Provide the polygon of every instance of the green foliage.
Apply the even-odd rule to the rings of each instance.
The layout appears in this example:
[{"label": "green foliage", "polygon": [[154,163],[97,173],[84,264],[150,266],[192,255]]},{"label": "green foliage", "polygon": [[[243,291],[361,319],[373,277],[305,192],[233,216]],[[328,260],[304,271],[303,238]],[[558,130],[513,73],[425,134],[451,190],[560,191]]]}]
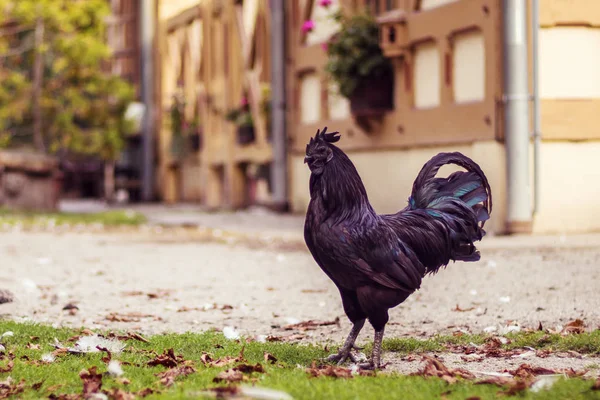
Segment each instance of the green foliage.
[{"label": "green foliage", "polygon": [[235,124],[239,127],[253,127],[254,123],[247,99],[248,98],[244,97],[239,107],[228,110],[225,115],[225,119]]},{"label": "green foliage", "polygon": [[325,69],[337,84],[342,95],[349,98],[359,85],[367,83],[370,78],[388,74],[392,67],[390,61],[386,59],[379,45],[379,29],[376,21],[370,14],[360,13],[349,16],[339,13],[333,17],[341,25],[341,29],[327,44],[328,61]]},{"label": "green foliage", "polygon": [[[134,98],[134,91],[131,85],[122,79],[109,73],[105,67],[111,52],[105,41],[106,33],[105,20],[110,11],[108,2],[104,0],[0,0],[0,9],[8,11],[1,14],[0,23],[9,20],[24,28],[24,32],[0,37],[0,49],[22,49],[17,54],[3,58],[0,64],[0,125],[0,145],[6,145],[7,132],[14,138],[21,136],[31,137],[32,115],[32,75],[35,52],[40,52],[43,57],[43,73],[42,92],[40,100],[44,140],[49,151],[97,155],[106,160],[116,160],[124,144],[124,136],[132,130],[132,124],[124,118],[125,109]],[[35,23],[39,19],[43,20],[44,30],[43,44],[38,48],[34,48]]]}]

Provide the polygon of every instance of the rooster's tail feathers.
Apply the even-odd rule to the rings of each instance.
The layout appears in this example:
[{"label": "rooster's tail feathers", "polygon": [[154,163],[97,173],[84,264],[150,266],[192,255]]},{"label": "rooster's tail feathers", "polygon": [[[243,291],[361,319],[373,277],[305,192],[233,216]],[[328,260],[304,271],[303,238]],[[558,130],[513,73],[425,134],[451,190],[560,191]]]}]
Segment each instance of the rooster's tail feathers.
[{"label": "rooster's tail feathers", "polygon": [[[450,153],[441,153],[435,156],[424,165],[414,182],[409,206],[414,209],[419,208],[433,210],[447,207],[449,201],[457,206],[461,203],[471,208],[477,217],[477,221],[483,224],[488,219],[492,209],[492,201],[491,188],[485,175],[477,163],[457,151]],[[455,164],[467,170],[453,173],[447,178],[434,178],[441,167],[447,164]],[[460,202],[455,201],[460,198]]]}]

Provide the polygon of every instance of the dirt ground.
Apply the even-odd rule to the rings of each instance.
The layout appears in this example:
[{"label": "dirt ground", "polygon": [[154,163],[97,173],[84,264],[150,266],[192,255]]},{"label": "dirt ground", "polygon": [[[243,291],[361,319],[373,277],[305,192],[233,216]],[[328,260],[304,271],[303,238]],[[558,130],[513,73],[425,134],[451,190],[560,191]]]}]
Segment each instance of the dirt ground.
[{"label": "dirt ground", "polygon": [[[340,343],[349,329],[336,288],[320,270],[305,250],[289,251],[273,246],[261,249],[241,245],[173,239],[172,231],[147,229],[122,233],[28,232],[13,230],[0,233],[0,288],[12,291],[16,298],[14,302],[0,305],[0,315],[17,320],[31,320],[62,326],[135,330],[147,335],[163,332],[200,331],[232,327],[242,335],[295,336],[303,341]],[[434,276],[426,278],[420,290],[392,312],[385,337],[425,337],[436,333],[506,331],[509,324],[524,327],[556,327],[577,318],[583,319],[590,329],[600,326],[600,295],[597,288],[600,277],[600,234],[577,239],[561,237],[529,241],[520,239],[486,238],[481,262],[452,264]],[[577,356],[540,358],[533,356],[512,360],[489,360],[467,363],[472,370],[500,371],[523,362],[550,367],[554,366],[579,368],[600,363],[598,358]],[[411,372],[421,364],[417,361],[406,361],[386,353],[383,357],[392,363],[390,369]],[[333,321],[338,317],[339,323],[308,330],[286,329],[287,325],[309,320]],[[443,357],[450,367],[465,364],[458,355],[444,353]],[[373,331],[368,326],[361,335],[358,342],[370,340]],[[80,308],[74,311],[62,310],[69,303]]]}]

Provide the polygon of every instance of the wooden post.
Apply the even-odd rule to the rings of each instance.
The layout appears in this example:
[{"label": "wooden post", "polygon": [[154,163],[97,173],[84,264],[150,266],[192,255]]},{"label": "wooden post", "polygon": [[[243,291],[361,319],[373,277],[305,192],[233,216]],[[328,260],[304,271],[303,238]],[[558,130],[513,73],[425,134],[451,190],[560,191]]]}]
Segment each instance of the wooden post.
[{"label": "wooden post", "polygon": [[42,116],[40,103],[42,91],[43,69],[43,56],[41,48],[43,43],[44,31],[44,23],[42,18],[38,18],[36,22],[34,38],[34,59],[33,82],[33,124],[34,132],[33,136],[35,148],[40,152],[45,152],[45,147],[42,129]]}]

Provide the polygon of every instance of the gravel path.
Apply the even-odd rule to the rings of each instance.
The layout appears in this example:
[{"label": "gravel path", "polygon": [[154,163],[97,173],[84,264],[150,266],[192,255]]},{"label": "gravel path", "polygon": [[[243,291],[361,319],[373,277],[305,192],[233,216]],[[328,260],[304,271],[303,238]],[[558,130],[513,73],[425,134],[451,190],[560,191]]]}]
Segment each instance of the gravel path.
[{"label": "gravel path", "polygon": [[[336,288],[318,268],[306,251],[285,251],[274,249],[251,249],[245,246],[173,239],[173,232],[167,229],[159,233],[133,231],[128,233],[62,233],[8,232],[0,233],[0,288],[12,290],[16,298],[14,302],[0,305],[0,314],[15,319],[23,318],[57,325],[131,329],[145,333],[199,331],[230,326],[247,335],[301,335],[302,340],[339,343],[349,329]],[[552,247],[540,242],[526,247],[520,239],[486,238],[482,261],[476,264],[458,263],[425,280],[422,289],[392,311],[386,336],[427,336],[435,333],[472,332],[495,329],[502,331],[507,324],[518,324],[522,327],[554,327],[582,317],[590,328],[600,327],[600,295],[597,288],[600,277],[600,235],[585,239]],[[306,320],[334,321],[338,316],[340,325],[329,325],[306,331],[284,330],[283,326]],[[574,358],[565,365],[583,366],[599,360]],[[61,309],[70,302],[80,307],[76,313]],[[371,328],[364,330],[358,342],[370,340]],[[412,365],[395,360],[396,368],[404,371]],[[538,359],[542,365],[551,361]],[[559,358],[555,363],[567,363]],[[494,363],[489,369],[499,369]]]}]

